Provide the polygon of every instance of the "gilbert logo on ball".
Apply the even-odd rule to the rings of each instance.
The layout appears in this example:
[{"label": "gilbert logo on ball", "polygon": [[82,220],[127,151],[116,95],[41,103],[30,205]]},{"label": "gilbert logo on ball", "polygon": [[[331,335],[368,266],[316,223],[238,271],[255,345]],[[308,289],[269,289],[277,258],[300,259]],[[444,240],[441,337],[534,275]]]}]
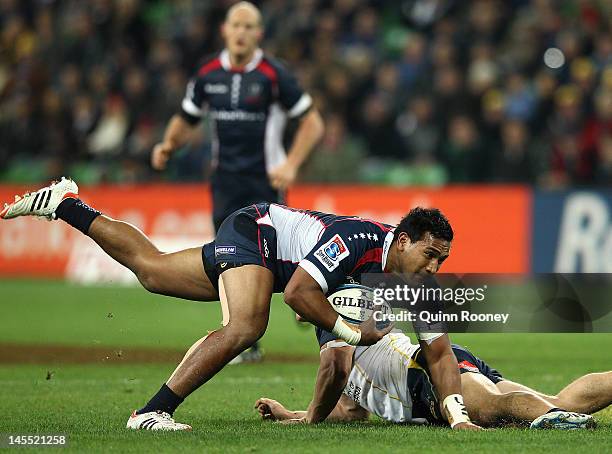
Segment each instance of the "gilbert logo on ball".
[{"label": "gilbert logo on ball", "polygon": [[386,301],[381,304],[375,304],[373,291],[371,288],[357,284],[348,284],[340,287],[332,294],[328,296],[328,300],[336,312],[346,321],[350,323],[358,324],[371,318],[376,310],[380,312],[384,315],[380,319],[387,320],[385,316],[393,311]]}]

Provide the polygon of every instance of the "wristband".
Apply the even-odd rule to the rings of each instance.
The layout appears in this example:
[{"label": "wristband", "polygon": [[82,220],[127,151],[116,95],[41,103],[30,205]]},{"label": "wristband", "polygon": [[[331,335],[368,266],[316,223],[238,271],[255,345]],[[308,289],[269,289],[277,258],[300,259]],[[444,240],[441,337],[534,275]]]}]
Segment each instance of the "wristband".
[{"label": "wristband", "polygon": [[352,327],[343,320],[339,315],[332,331],[332,333],[342,339],[351,345],[357,345],[361,339],[361,331],[356,327]]},{"label": "wristband", "polygon": [[465,422],[470,422],[469,416],[463,401],[462,395],[458,394],[451,394],[446,397],[443,402],[443,409],[451,428],[454,428],[457,424]]}]

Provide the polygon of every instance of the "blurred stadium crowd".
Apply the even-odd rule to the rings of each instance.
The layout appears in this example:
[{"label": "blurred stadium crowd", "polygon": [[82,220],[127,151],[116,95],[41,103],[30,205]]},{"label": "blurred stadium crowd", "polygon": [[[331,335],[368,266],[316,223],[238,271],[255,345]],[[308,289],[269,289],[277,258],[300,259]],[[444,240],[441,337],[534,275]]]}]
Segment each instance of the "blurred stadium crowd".
[{"label": "blurred stadium crowd", "polygon": [[[452,182],[520,182],[548,187],[612,184],[612,3],[604,0],[267,0],[255,3],[262,9],[266,31],[263,49],[284,60],[315,99],[326,120],[326,135],[301,174],[302,180],[325,182],[364,182],[437,185]],[[202,127],[191,148],[177,157],[170,172],[160,176],[149,168],[149,153],[182,100],[187,82],[204,56],[222,48],[219,26],[233,1],[177,0],[0,0],[0,181],[32,182],[67,173],[85,183],[150,181],[155,180],[198,181],[207,175],[208,149],[206,127]]]}]

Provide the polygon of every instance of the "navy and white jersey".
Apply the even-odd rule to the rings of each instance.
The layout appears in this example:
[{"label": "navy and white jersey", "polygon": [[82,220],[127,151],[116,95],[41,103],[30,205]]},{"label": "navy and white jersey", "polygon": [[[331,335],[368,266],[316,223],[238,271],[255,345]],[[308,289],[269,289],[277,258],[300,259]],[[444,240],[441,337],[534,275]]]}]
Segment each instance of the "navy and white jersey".
[{"label": "navy and white jersey", "polygon": [[264,175],[271,169],[283,163],[287,157],[282,142],[286,118],[298,118],[312,107],[312,98],[301,89],[295,77],[279,61],[265,56],[261,49],[256,50],[252,60],[241,69],[231,67],[229,52],[225,49],[205,62],[189,83],[181,107],[183,117],[193,125],[207,113],[211,121],[213,165],[218,171]]},{"label": "navy and white jersey", "polygon": [[277,243],[277,278],[286,285],[296,268],[300,266],[318,282],[325,294],[332,292],[346,281],[348,276],[358,283],[362,273],[382,273],[386,259],[388,248],[393,238],[392,227],[378,222],[355,217],[341,216],[305,210],[293,210],[284,206],[272,204],[265,215],[256,222],[261,223],[270,223],[276,231]]},{"label": "navy and white jersey", "polygon": [[362,273],[383,273],[389,248],[393,238],[392,226],[356,217],[343,216],[306,210],[299,210],[276,204],[261,203],[238,210],[224,221],[214,242],[204,246],[205,267],[214,285],[218,277],[209,273],[215,266],[218,274],[228,268],[248,264],[255,264],[267,267],[274,273],[275,292],[282,292],[298,266],[304,269],[320,286],[327,295],[346,282],[347,276],[358,283]]}]

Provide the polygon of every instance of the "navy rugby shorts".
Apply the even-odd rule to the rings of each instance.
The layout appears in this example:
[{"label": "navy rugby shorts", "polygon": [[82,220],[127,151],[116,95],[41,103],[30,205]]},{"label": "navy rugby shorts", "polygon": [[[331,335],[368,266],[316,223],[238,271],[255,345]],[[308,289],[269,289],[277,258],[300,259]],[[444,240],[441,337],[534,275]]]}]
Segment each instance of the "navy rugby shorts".
[{"label": "navy rugby shorts", "polygon": [[202,253],[205,272],[218,291],[218,278],[223,271],[244,265],[252,264],[266,267],[275,273],[276,257],[276,231],[272,226],[256,223],[257,220],[267,213],[268,203],[253,205],[237,210],[224,220],[219,229],[214,241],[203,246]]}]

